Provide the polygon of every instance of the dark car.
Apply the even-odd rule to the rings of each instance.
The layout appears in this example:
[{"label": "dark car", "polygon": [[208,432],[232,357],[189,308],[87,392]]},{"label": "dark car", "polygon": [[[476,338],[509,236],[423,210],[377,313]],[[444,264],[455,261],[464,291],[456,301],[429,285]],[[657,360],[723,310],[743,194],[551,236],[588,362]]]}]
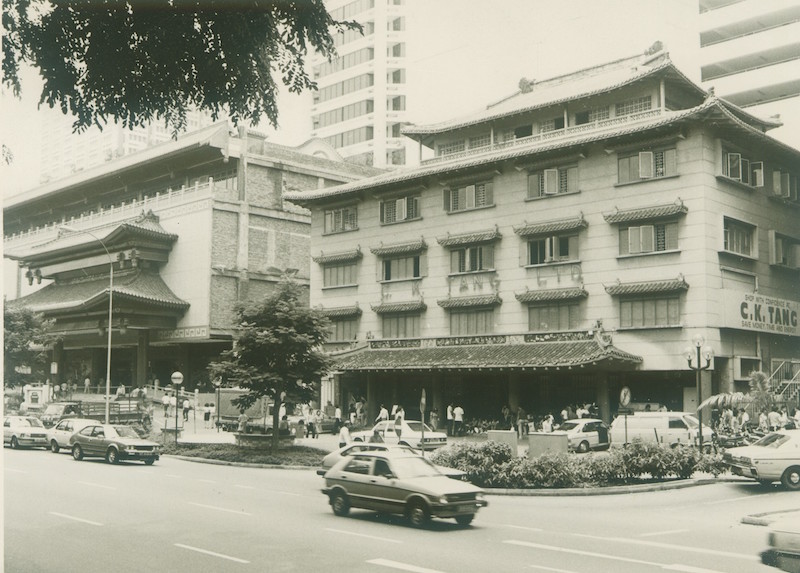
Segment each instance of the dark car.
[{"label": "dark car", "polygon": [[110,463],[114,464],[122,460],[138,460],[150,465],[159,459],[159,445],[155,442],[141,439],[131,426],[107,424],[97,424],[87,426],[70,437],[69,441],[74,459],[81,460],[85,457],[103,457]]},{"label": "dark car", "polygon": [[334,513],[339,516],[347,516],[351,507],[404,515],[417,527],[425,526],[431,517],[454,518],[459,525],[465,526],[471,523],[479,508],[488,505],[481,489],[469,483],[448,478],[444,475],[429,461],[413,453],[387,451],[383,452],[366,452],[346,457],[325,473],[326,487],[321,490],[328,497]]}]

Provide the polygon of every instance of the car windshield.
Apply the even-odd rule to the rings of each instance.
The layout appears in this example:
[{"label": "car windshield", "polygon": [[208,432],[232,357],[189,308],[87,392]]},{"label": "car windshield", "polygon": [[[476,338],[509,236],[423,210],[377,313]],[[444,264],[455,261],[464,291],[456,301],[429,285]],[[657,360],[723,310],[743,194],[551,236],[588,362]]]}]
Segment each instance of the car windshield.
[{"label": "car windshield", "polygon": [[113,430],[117,433],[117,437],[128,438],[138,438],[138,436],[134,430],[128,426],[113,426]]},{"label": "car windshield", "polygon": [[683,417],[683,419],[687,426],[692,429],[695,429],[699,427],[699,421],[695,416],[691,415],[687,415]]},{"label": "car windshield", "polygon": [[63,406],[57,405],[50,405],[45,409],[44,414],[49,415],[54,415],[58,414],[61,410]]},{"label": "car windshield", "polygon": [[392,468],[396,476],[401,479],[416,478],[421,477],[441,475],[438,469],[426,460],[420,457],[402,457],[392,460]]},{"label": "car windshield", "polygon": [[770,433],[754,443],[753,445],[763,447],[773,448],[777,449],[778,448],[790,440],[789,436],[784,434],[776,433]]},{"label": "car windshield", "polygon": [[430,432],[434,431],[431,428],[419,421],[405,421],[410,430],[416,432],[422,432],[424,425],[424,432]]},{"label": "car windshield", "polygon": [[574,422],[566,422],[562,424],[561,425],[559,429],[561,430],[568,431],[574,429],[578,426],[578,424]]},{"label": "car windshield", "polygon": [[39,419],[35,418],[25,418],[21,420],[21,425],[25,425],[33,427],[43,427],[42,423]]}]

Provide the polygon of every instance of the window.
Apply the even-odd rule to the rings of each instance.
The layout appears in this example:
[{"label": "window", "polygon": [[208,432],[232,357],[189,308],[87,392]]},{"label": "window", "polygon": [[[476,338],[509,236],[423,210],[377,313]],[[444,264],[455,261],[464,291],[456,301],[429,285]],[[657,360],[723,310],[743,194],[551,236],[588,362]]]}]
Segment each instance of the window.
[{"label": "window", "polygon": [[373,86],[374,78],[373,74],[363,74],[323,88],[314,94],[314,103],[324,102],[363,89]]},{"label": "window", "polygon": [[357,264],[353,262],[338,264],[325,264],[323,267],[323,287],[334,287],[350,285],[357,285]]},{"label": "window", "polygon": [[491,142],[491,137],[489,133],[486,133],[481,135],[469,138],[469,148],[472,149],[484,147],[489,146]]},{"label": "window", "polygon": [[448,212],[456,212],[493,205],[493,190],[492,181],[450,189],[443,190],[444,204],[444,210]]},{"label": "window", "polygon": [[325,141],[335,148],[339,148],[357,144],[366,141],[373,140],[373,126],[366,126],[346,131],[342,133],[331,136],[325,138]]},{"label": "window", "polygon": [[493,257],[494,253],[494,245],[485,245],[483,246],[475,246],[451,250],[451,265],[450,272],[453,273],[475,272],[494,269],[494,263]]},{"label": "window", "polygon": [[569,330],[577,329],[579,325],[579,305],[576,303],[559,303],[561,304],[537,305],[531,305],[529,308],[529,330],[535,332],[539,331],[546,332]]},{"label": "window", "polygon": [[529,265],[538,265],[561,261],[578,260],[578,235],[552,235],[554,236],[536,238],[528,242],[529,256]]},{"label": "window", "polygon": [[662,298],[626,299],[620,300],[620,327],[626,327],[678,326],[680,322],[680,306],[678,297],[664,297]]},{"label": "window", "polygon": [[382,280],[386,281],[421,278],[420,255],[388,259],[382,260]]},{"label": "window", "polygon": [[556,130],[564,129],[565,125],[564,119],[563,115],[555,118],[541,122],[540,127],[540,133],[544,133],[549,132]]},{"label": "window", "polygon": [[462,152],[465,150],[465,140],[459,140],[444,144],[439,147],[439,156],[444,156]]},{"label": "window", "polygon": [[420,201],[419,196],[407,196],[401,198],[389,200],[381,201],[380,206],[380,222],[386,224],[415,219],[420,217],[419,205]]},{"label": "window", "polygon": [[722,174],[727,177],[753,187],[764,187],[764,166],[762,161],[755,162],[739,153],[728,149],[723,149],[722,166]]},{"label": "window", "polygon": [[357,212],[357,207],[353,206],[343,208],[325,211],[325,233],[332,233],[356,230],[358,229]]},{"label": "window", "polygon": [[373,100],[366,100],[347,105],[340,108],[328,111],[313,117],[313,128],[317,129],[352,119],[365,114],[372,113],[374,109]]},{"label": "window", "polygon": [[769,257],[771,265],[786,266],[792,268],[800,268],[800,242],[799,240],[777,234],[774,230],[769,230]]},{"label": "window", "polygon": [[631,226],[619,229],[619,251],[620,255],[660,252],[678,249],[678,222],[666,222],[664,223],[654,223],[638,226]]},{"label": "window", "polygon": [[650,110],[652,106],[652,96],[648,96],[641,97],[628,100],[615,104],[615,115],[618,117],[646,111]]},{"label": "window", "polygon": [[575,124],[578,125],[586,124],[608,119],[609,117],[609,107],[601,107],[575,113]]},{"label": "window", "polygon": [[382,316],[382,332],[383,338],[416,338],[420,336],[420,314],[388,314]]},{"label": "window", "polygon": [[548,169],[530,174],[528,177],[528,198],[537,198],[560,194],[573,193],[578,192],[578,170],[576,165]]},{"label": "window", "polygon": [[799,192],[798,189],[799,185],[797,176],[782,170],[774,170],[772,173],[773,195],[797,201]]},{"label": "window", "polygon": [[631,155],[618,158],[618,183],[624,183],[633,182],[648,179],[667,177],[677,175],[677,154],[675,148],[652,151],[644,151]]},{"label": "window", "polygon": [[371,464],[369,459],[365,459],[355,458],[346,464],[342,471],[358,474],[367,475],[369,474]]},{"label": "window", "polygon": [[725,218],[724,223],[724,242],[723,249],[729,252],[747,256],[753,256],[754,238],[754,232],[755,228],[751,226],[732,219]]},{"label": "window", "polygon": [[532,136],[533,134],[533,124],[516,127],[513,132],[514,134],[514,138],[519,139]]},{"label": "window", "polygon": [[491,334],[494,330],[494,309],[476,309],[474,310],[462,310],[450,312],[450,334],[454,336],[465,335],[470,335]]},{"label": "window", "polygon": [[357,339],[358,325],[358,318],[351,318],[347,319],[332,320],[331,327],[331,335],[329,341],[332,342],[336,342],[351,341]]}]

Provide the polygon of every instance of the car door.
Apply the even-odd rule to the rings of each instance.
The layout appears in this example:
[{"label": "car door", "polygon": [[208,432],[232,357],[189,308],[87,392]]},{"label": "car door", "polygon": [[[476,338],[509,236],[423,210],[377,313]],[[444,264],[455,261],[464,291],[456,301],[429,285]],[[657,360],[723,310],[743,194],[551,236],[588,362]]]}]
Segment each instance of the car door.
[{"label": "car door", "polygon": [[368,509],[373,507],[370,497],[370,489],[368,486],[370,477],[371,459],[370,457],[354,455],[332,478],[335,482],[343,487],[350,497],[351,505],[355,507],[368,508]]},{"label": "car door", "polygon": [[402,509],[403,502],[401,492],[395,485],[395,476],[393,472],[389,461],[382,458],[375,458],[370,472],[368,488],[374,510],[386,512],[396,512]]},{"label": "car door", "polygon": [[597,430],[598,426],[598,422],[586,422],[580,430],[581,439],[587,441],[591,448],[596,448],[599,444],[599,438]]},{"label": "car door", "polygon": [[106,452],[104,446],[105,432],[103,426],[91,426],[92,429],[86,439],[86,444],[84,449],[86,454],[91,455],[102,455]]},{"label": "car door", "polygon": [[12,433],[11,423],[11,419],[7,417],[4,420],[4,443],[10,442],[10,440]]},{"label": "car door", "polygon": [[53,428],[53,437],[60,447],[68,447],[69,438],[72,432],[73,424],[72,420],[62,420]]}]

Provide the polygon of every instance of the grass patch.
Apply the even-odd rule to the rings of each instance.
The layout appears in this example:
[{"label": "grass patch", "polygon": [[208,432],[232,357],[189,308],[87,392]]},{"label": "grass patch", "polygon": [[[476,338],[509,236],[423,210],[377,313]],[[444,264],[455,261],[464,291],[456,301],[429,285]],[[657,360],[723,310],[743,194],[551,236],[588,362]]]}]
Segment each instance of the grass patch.
[{"label": "grass patch", "polygon": [[160,452],[166,455],[176,455],[231,462],[292,466],[320,467],[322,459],[328,452],[320,449],[303,446],[290,446],[280,449],[274,453],[267,449],[244,448],[231,444],[180,444],[169,443],[161,445]]}]

